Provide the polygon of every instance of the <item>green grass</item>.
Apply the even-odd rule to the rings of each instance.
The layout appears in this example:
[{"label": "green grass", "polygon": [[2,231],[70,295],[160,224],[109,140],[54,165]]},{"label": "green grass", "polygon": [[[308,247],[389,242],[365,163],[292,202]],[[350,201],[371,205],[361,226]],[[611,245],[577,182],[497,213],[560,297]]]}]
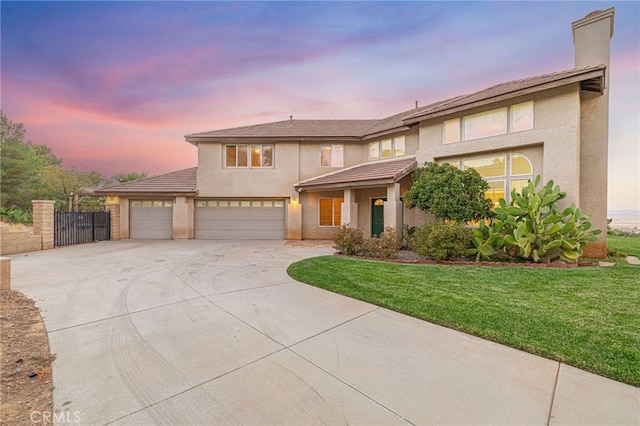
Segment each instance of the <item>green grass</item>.
[{"label": "green grass", "polygon": [[383,262],[331,256],[325,256],[303,260],[291,265],[287,271],[294,279],[390,309],[552,359],[635,386],[640,386],[640,267],[619,264],[614,267],[545,268],[435,265],[417,265]]},{"label": "green grass", "polygon": [[614,235],[607,235],[607,243],[609,250],[621,254],[634,256],[640,258],[640,235],[622,235],[618,236]]}]

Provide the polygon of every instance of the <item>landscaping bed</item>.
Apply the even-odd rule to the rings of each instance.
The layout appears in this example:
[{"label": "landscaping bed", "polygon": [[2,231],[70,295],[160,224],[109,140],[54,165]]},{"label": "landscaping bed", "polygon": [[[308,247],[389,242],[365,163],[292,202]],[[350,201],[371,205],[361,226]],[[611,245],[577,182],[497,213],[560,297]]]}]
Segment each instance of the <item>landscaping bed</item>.
[{"label": "landscaping bed", "polygon": [[51,423],[53,410],[52,393],[52,373],[51,364],[54,358],[51,354],[46,329],[38,309],[33,301],[17,291],[0,291],[0,357],[1,361],[0,394],[0,424],[16,424]]}]

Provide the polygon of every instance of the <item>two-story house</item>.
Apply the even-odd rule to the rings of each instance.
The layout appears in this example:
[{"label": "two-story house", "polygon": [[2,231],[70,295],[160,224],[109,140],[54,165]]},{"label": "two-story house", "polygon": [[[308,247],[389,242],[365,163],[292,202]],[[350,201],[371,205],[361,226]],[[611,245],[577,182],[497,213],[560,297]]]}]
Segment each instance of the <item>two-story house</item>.
[{"label": "two-story house", "polygon": [[[189,134],[184,138],[198,149],[198,167],[107,188],[101,191],[120,213],[120,238],[270,239],[330,239],[341,223],[362,228],[371,236],[388,227],[400,229],[404,223],[413,226],[427,219],[425,214],[403,207],[402,196],[411,185],[412,169],[429,161],[446,162],[465,169],[474,167],[491,185],[487,197],[497,201],[501,196],[509,201],[510,189],[521,187],[538,174],[545,181],[553,179],[567,194],[564,204],[574,203],[593,215],[594,226],[604,230],[606,226],[610,38],[613,34],[614,8],[592,13],[572,24],[575,49],[575,68],[504,83],[482,90],[400,113],[378,120],[303,120],[292,117],[283,121]],[[604,232],[599,241],[589,245],[585,254],[594,257],[606,257],[606,236]]]}]

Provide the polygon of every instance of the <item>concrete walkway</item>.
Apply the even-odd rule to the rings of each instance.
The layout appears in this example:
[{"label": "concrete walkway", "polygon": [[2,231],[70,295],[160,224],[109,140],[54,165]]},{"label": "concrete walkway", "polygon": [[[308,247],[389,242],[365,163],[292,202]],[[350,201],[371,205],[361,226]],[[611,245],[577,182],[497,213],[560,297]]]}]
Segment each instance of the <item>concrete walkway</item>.
[{"label": "concrete walkway", "polygon": [[640,425],[640,389],[609,380],[574,368],[293,281],[286,273],[286,265],[303,258],[332,253],[331,248],[270,242],[152,241],[128,241],[98,243],[12,256],[12,287],[35,299],[41,310],[48,330],[54,361],[54,404],[59,416],[85,424],[245,425],[318,424],[467,424]]}]

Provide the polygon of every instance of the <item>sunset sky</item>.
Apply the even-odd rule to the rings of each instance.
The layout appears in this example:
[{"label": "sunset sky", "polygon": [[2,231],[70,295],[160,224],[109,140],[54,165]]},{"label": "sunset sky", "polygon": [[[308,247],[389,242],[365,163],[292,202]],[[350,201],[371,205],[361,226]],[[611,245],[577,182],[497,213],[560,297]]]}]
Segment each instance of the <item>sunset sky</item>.
[{"label": "sunset sky", "polygon": [[183,140],[190,133],[294,118],[383,118],[412,108],[416,100],[423,105],[512,80],[573,68],[574,54],[571,23],[595,10],[616,7],[610,73],[609,210],[640,209],[640,3],[636,2],[196,2],[19,2],[1,1],[1,108],[11,121],[24,123],[27,141],[48,146],[68,165],[80,170],[95,170],[105,175],[147,171],[151,176],[197,165],[196,148]]}]

